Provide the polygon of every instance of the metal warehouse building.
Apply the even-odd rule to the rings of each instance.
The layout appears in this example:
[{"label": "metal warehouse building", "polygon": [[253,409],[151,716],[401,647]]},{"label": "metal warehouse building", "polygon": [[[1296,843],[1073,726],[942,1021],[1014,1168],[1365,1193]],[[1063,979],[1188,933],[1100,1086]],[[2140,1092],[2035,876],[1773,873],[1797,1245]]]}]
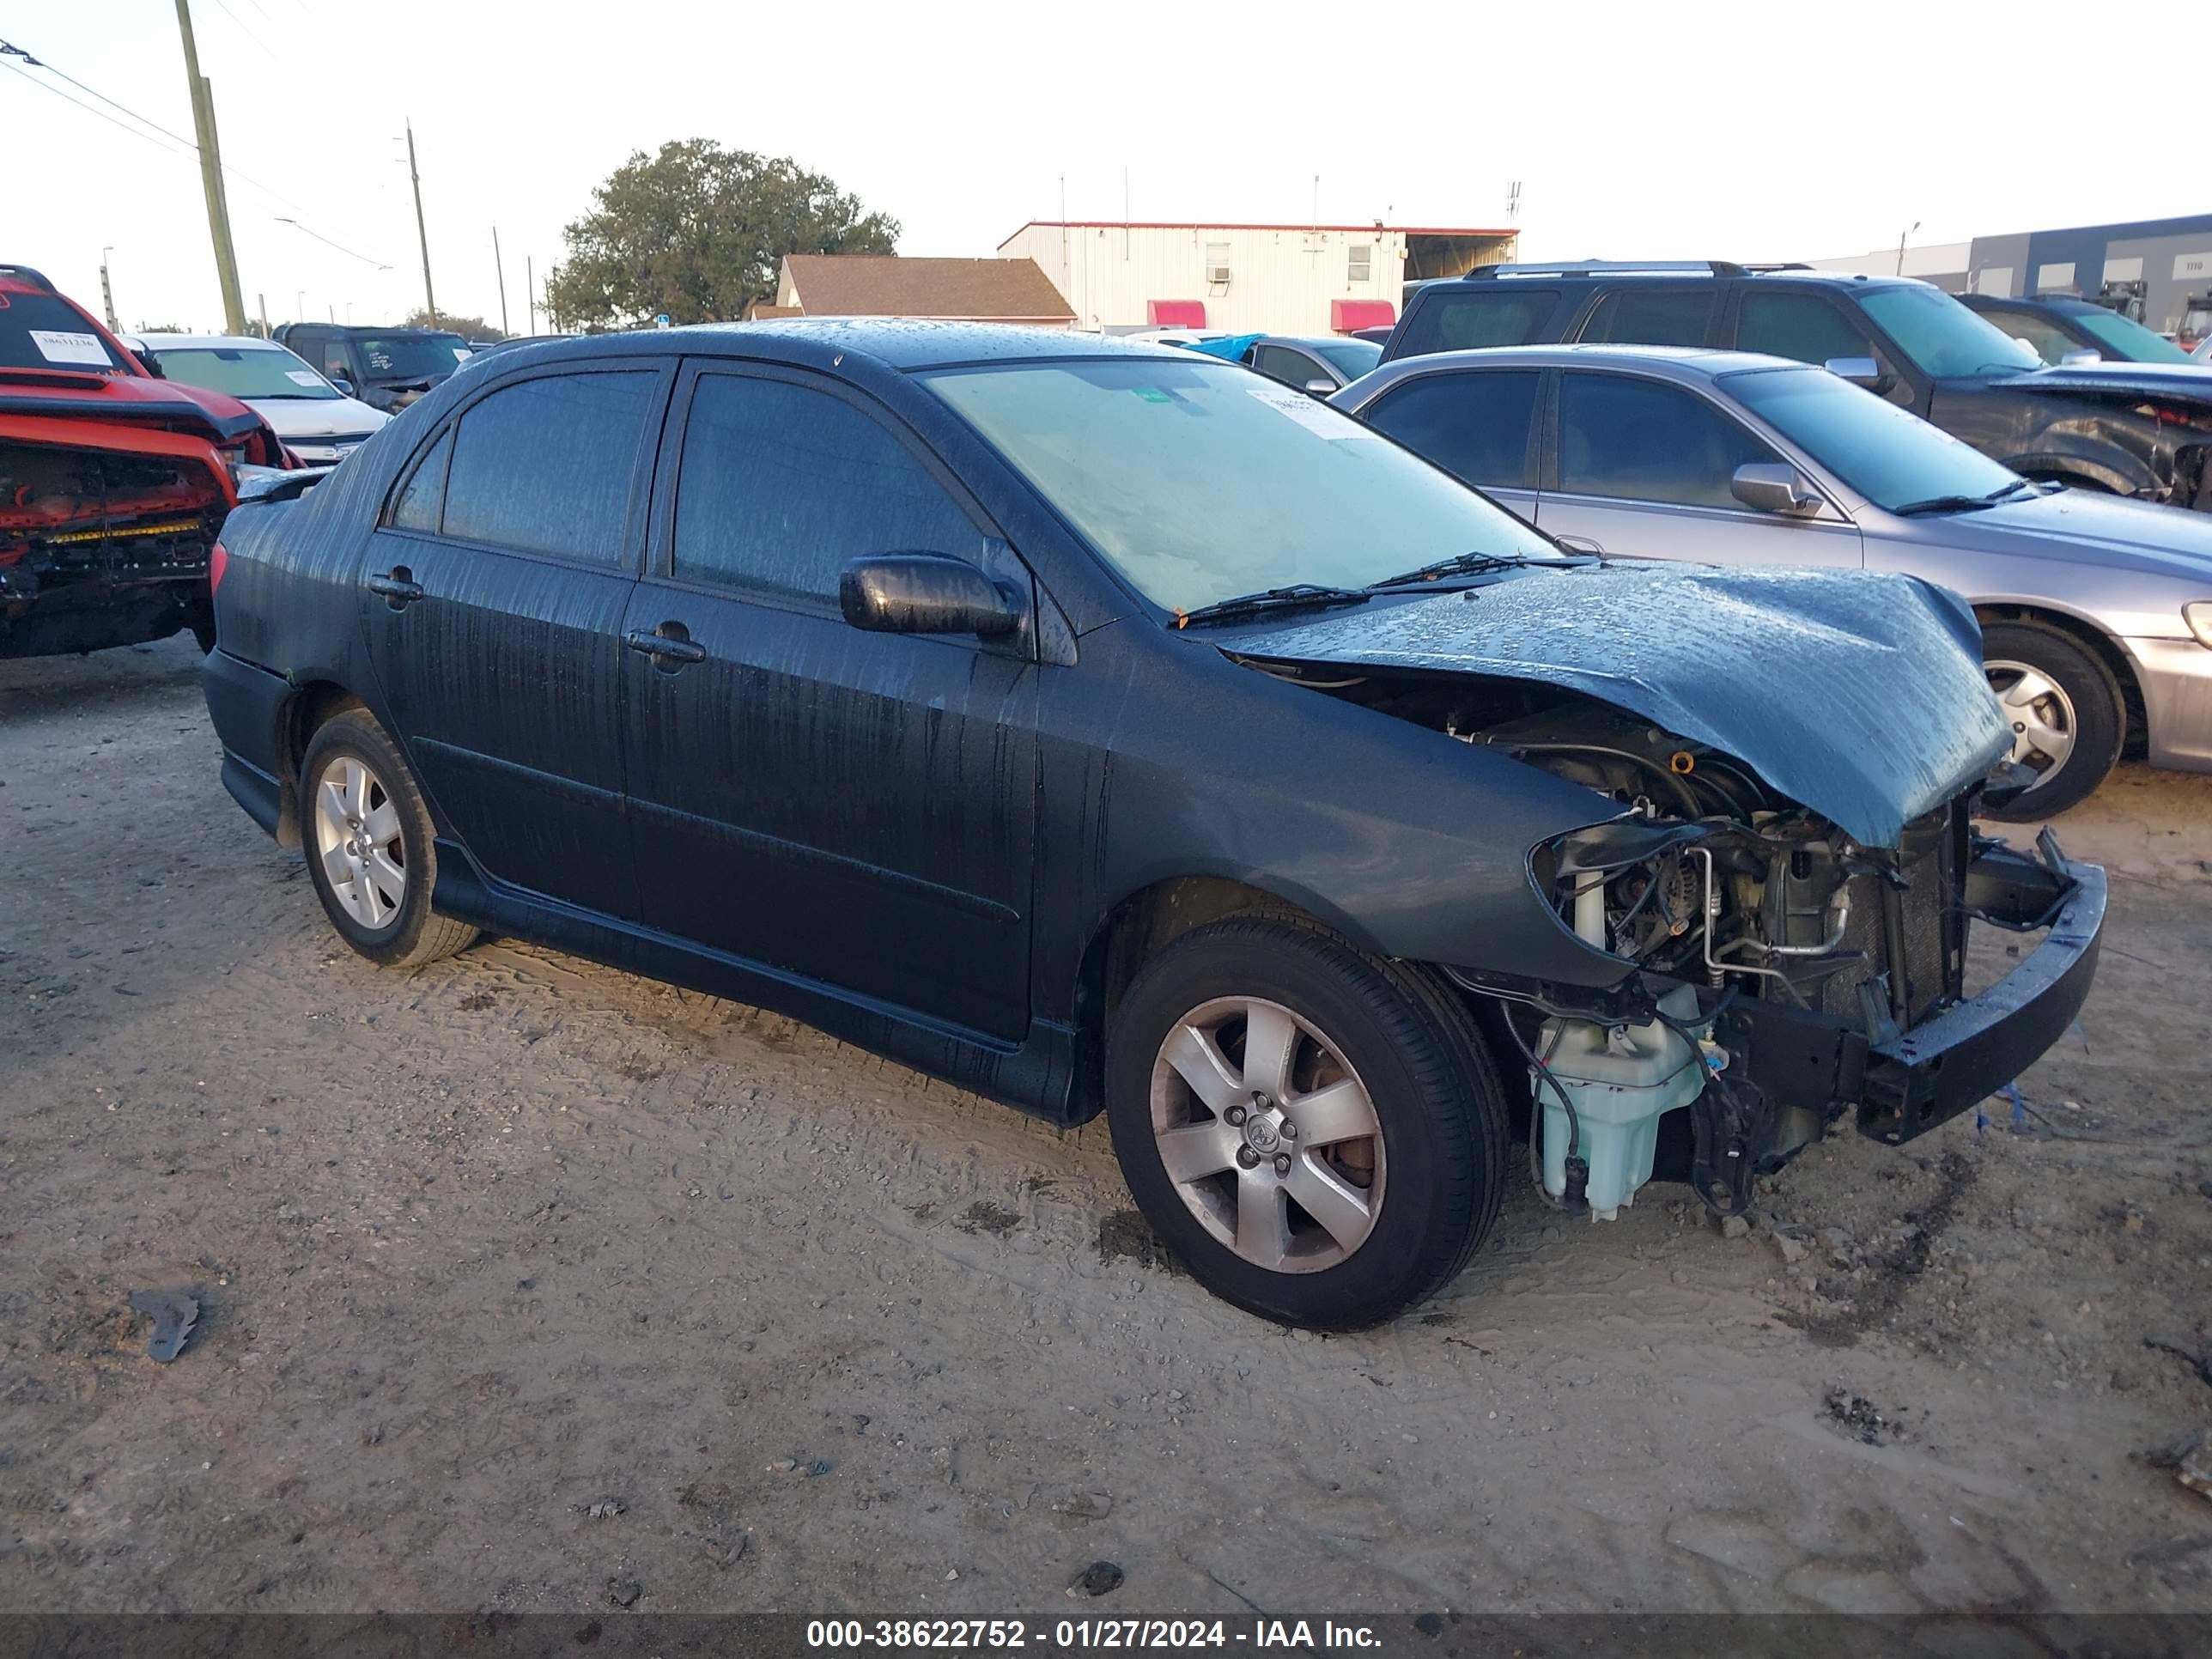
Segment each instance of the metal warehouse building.
[{"label": "metal warehouse building", "polygon": [[1000,255],[1033,259],[1075,311],[1078,328],[1117,331],[1168,325],[1292,334],[1340,332],[1395,322],[1405,283],[1460,274],[1476,265],[1510,261],[1518,236],[1514,229],[1428,228],[1369,225],[1176,224],[1097,222],[1031,222],[1000,244]]},{"label": "metal warehouse building", "polygon": [[[1913,247],[1904,251],[1901,270],[1954,292],[1972,291],[2001,298],[2047,295],[2104,301],[2162,333],[2183,331],[2190,312],[2212,310],[2212,214],[2159,220],[1977,237],[1970,243]],[[1899,251],[1893,247],[1861,255],[1814,262],[1822,269],[1886,275],[1900,268]]]}]

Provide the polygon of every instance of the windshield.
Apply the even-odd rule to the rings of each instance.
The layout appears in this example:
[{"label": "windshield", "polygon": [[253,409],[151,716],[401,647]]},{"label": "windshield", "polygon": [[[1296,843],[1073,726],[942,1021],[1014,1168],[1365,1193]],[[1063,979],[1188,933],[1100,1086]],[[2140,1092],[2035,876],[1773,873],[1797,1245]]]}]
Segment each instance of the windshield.
[{"label": "windshield", "polygon": [[1980,498],[1991,495],[2020,481],[2014,472],[1919,417],[1820,368],[1745,370],[1720,377],[1726,392],[1805,451],[1808,455],[1881,507],[1893,511],[1907,504],[1951,496]]},{"label": "windshield", "polygon": [[448,377],[471,354],[465,340],[456,334],[439,332],[388,337],[361,337],[354,340],[368,379],[377,381],[407,381]]},{"label": "windshield", "polygon": [[1380,362],[1382,347],[1373,342],[1353,338],[1317,344],[1316,350],[1349,379],[1357,379],[1376,367]]},{"label": "windshield", "polygon": [[1185,611],[1225,599],[1298,583],[1355,587],[1468,552],[1547,557],[1557,551],[1534,530],[1364,425],[1291,388],[1264,383],[1232,364],[1141,357],[1092,359],[933,371],[921,378],[998,450],[1148,599]]},{"label": "windshield", "polygon": [[325,380],[291,352],[280,347],[227,346],[153,347],[146,354],[157,361],[165,377],[173,382],[218,391],[242,399],[331,400],[341,396]]},{"label": "windshield", "polygon": [[2100,307],[2092,310],[2072,313],[2072,320],[2083,330],[2112,349],[2109,354],[2124,361],[2185,364],[2191,360],[2178,346],[2130,318]]},{"label": "windshield", "polygon": [[63,370],[85,374],[130,373],[129,368],[70,303],[55,295],[39,293],[0,293],[0,368]]},{"label": "windshield", "polygon": [[1948,295],[1933,288],[1881,288],[1863,294],[1860,302],[1870,318],[1888,333],[1903,354],[1927,375],[1940,379],[1997,372],[2014,372],[2041,365],[2034,349],[2017,341]]}]

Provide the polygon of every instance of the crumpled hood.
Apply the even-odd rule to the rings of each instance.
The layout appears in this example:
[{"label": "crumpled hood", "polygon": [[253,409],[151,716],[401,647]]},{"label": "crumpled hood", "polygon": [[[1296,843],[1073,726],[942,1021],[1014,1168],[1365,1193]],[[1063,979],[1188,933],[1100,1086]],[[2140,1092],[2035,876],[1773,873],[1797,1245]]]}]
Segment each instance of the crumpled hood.
[{"label": "crumpled hood", "polygon": [[1984,775],[2009,749],[2010,731],[1983,675],[1978,628],[1962,600],[1914,577],[1827,570],[1733,570],[1690,565],[1612,563],[1516,573],[1485,586],[1314,615],[1310,619],[1225,632],[1215,642],[1234,657],[1452,673],[1535,683],[1589,695],[1742,761],[1779,793],[1819,812],[1867,847],[1895,847],[1904,827]]},{"label": "crumpled hood", "polygon": [[2193,363],[2183,364],[2107,362],[2094,364],[2051,366],[1995,380],[1992,384],[2012,389],[2063,394],[2179,400],[2212,406],[2212,367]]},{"label": "crumpled hood", "polygon": [[344,436],[359,437],[374,432],[392,418],[388,415],[352,398],[295,400],[253,400],[253,406],[261,411],[281,438],[288,442]]}]

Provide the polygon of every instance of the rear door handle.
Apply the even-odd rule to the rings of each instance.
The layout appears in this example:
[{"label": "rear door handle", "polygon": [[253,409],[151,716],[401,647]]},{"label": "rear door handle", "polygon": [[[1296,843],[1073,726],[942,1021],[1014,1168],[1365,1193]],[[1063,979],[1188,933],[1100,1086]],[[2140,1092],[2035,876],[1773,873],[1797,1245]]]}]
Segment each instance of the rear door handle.
[{"label": "rear door handle", "polygon": [[411,579],[411,572],[403,565],[388,573],[368,577],[364,584],[368,591],[386,598],[395,610],[424,598],[424,588]]},{"label": "rear door handle", "polygon": [[[684,664],[703,662],[708,654],[705,647],[687,638],[655,632],[632,630],[624,635],[624,644],[630,649],[665,662]],[[664,628],[681,625],[678,624],[663,624]]]}]

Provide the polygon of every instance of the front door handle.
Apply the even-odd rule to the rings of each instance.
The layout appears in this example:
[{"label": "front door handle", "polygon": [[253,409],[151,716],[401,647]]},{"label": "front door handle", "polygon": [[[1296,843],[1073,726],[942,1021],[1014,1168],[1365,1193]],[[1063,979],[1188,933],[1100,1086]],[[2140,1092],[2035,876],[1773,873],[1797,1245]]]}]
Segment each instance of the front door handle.
[{"label": "front door handle", "polygon": [[412,579],[411,572],[407,567],[400,566],[384,574],[371,575],[365,580],[364,585],[368,591],[386,598],[393,610],[398,610],[424,597],[424,588]]},{"label": "front door handle", "polygon": [[[633,630],[624,635],[624,643],[628,648],[654,658],[664,663],[680,665],[703,662],[708,655],[705,647],[684,636],[680,632],[674,634]],[[663,623],[662,628],[681,629],[681,623]]]}]

